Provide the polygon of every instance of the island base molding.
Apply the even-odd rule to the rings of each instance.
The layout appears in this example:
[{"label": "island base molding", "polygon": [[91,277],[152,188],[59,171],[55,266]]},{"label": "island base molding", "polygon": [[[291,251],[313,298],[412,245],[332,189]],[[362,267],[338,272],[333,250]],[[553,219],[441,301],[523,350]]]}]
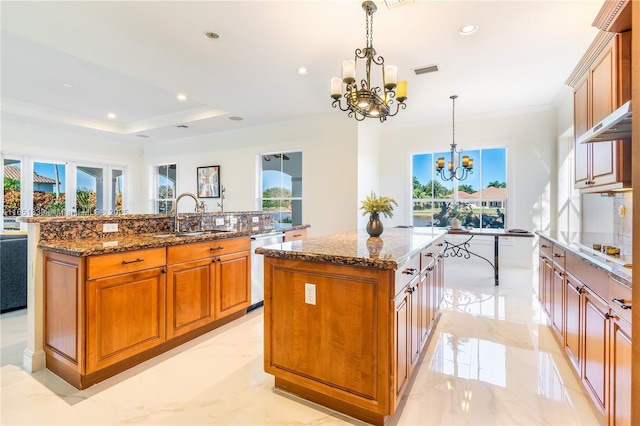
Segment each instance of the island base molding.
[{"label": "island base molding", "polygon": [[352,417],[374,425],[384,425],[388,421],[389,416],[378,414],[336,398],[334,398],[323,393],[314,391],[306,387],[278,377],[275,377],[274,385],[276,389],[302,398],[306,400],[310,401]]},{"label": "island base molding", "polygon": [[132,356],[122,361],[91,373],[83,374],[79,371],[78,365],[72,362],[66,357],[49,347],[45,347],[46,359],[46,368],[66,381],[78,389],[85,389],[95,384],[125,371],[141,363],[149,360],[159,355],[235,320],[245,316],[246,312],[244,310],[215,321],[207,325],[169,340],[144,352]]}]

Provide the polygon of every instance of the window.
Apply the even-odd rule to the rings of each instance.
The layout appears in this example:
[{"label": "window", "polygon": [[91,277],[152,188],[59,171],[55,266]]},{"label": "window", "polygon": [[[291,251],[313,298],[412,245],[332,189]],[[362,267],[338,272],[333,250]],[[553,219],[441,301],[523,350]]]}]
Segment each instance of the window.
[{"label": "window", "polygon": [[450,152],[425,153],[412,155],[412,199],[413,203],[412,216],[412,222],[414,226],[419,227],[431,226],[440,227],[450,226],[450,220],[446,216],[447,209],[456,198],[470,207],[471,212],[462,222],[462,226],[478,228],[505,228],[507,213],[506,148],[492,148],[466,151],[463,152],[474,160],[473,172],[464,180],[445,181],[435,171],[435,160],[441,157],[450,158]]},{"label": "window", "polygon": [[76,211],[78,215],[93,215],[104,210],[104,200],[103,169],[98,167],[78,166],[76,174]]},{"label": "window", "polygon": [[163,165],[158,165],[155,170],[156,178],[156,187],[155,189],[156,195],[154,211],[157,213],[169,213],[172,211],[176,196],[176,188],[177,164],[165,164]]},{"label": "window", "polygon": [[65,163],[33,162],[33,168],[34,172],[32,177],[33,197],[33,216],[63,216],[67,214],[65,195],[66,167]]},{"label": "window", "polygon": [[22,161],[15,159],[10,159],[4,158],[4,176],[3,209],[3,229],[8,230],[20,230],[20,224],[16,221],[16,217],[21,215],[22,208],[21,201]]},{"label": "window", "polygon": [[302,152],[288,152],[286,153],[277,153],[265,154],[261,156],[261,202],[262,210],[266,212],[274,212],[274,223],[302,224]]}]

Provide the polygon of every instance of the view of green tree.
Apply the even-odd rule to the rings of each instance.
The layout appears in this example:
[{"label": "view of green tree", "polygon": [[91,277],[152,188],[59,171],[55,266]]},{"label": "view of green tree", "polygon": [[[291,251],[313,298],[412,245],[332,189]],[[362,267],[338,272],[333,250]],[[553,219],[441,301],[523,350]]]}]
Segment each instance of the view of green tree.
[{"label": "view of green tree", "polygon": [[87,188],[78,188],[76,192],[76,210],[78,214],[95,214],[96,208],[96,193]]},{"label": "view of green tree", "polygon": [[506,188],[506,182],[492,181],[488,183],[487,187],[504,188]]},{"label": "view of green tree", "polygon": [[465,184],[459,184],[458,186],[458,190],[461,191],[465,192],[469,194],[474,194],[472,193],[477,192],[471,185]]},{"label": "view of green tree", "polygon": [[288,200],[281,200],[284,199],[289,199],[292,197],[292,193],[290,189],[279,187],[273,187],[267,189],[263,191],[263,209],[269,209],[278,208],[282,207],[283,201],[286,205],[290,205]]},{"label": "view of green tree", "polygon": [[4,177],[4,189],[7,190],[11,189],[12,190],[20,190],[20,182],[19,180],[6,177]]}]

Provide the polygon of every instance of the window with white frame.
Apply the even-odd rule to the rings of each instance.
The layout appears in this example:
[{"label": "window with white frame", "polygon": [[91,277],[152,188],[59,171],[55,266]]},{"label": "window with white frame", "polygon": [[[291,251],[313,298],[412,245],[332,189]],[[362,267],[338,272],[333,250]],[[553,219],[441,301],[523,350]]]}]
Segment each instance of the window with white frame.
[{"label": "window with white frame", "polygon": [[433,226],[444,227],[452,225],[447,212],[456,201],[464,204],[467,208],[466,216],[462,220],[462,226],[472,228],[505,228],[508,215],[507,192],[507,162],[506,147],[464,151],[464,155],[474,159],[472,172],[463,180],[445,180],[436,171],[435,163],[438,158],[450,158],[450,152],[421,153],[412,155],[412,224],[417,227]]},{"label": "window with white frame", "polygon": [[283,223],[297,225],[302,223],[302,152],[280,152],[276,153],[263,154],[260,161],[261,167],[261,204],[263,212],[274,212],[275,223]]},{"label": "window with white frame", "polygon": [[176,197],[177,169],[177,165],[174,163],[172,164],[163,164],[155,167],[155,191],[156,197],[154,201],[154,209],[155,213],[171,213]]}]

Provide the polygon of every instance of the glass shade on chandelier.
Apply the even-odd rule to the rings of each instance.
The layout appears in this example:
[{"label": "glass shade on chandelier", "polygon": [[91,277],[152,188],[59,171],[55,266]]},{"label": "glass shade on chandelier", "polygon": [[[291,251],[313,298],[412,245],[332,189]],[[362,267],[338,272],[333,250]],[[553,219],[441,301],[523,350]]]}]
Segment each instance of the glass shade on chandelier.
[{"label": "glass shade on chandelier", "polygon": [[[385,65],[383,57],[377,55],[372,42],[373,27],[372,22],[372,15],[378,9],[372,1],[366,1],[361,4],[366,14],[367,44],[365,48],[355,50],[355,59],[344,60],[342,66],[342,78],[335,77],[331,79],[331,95],[333,99],[332,106],[348,112],[348,116],[360,121],[366,118],[378,118],[383,123],[388,116],[395,116],[400,109],[406,109],[405,101],[407,97],[407,81],[397,81],[397,66]],[[382,86],[373,86],[371,82],[372,67],[380,71]],[[365,76],[357,83],[356,71],[359,60],[365,64]],[[344,106],[341,99],[345,100]]]},{"label": "glass shade on chandelier", "polygon": [[449,97],[451,98],[453,103],[452,112],[453,123],[452,128],[453,133],[452,142],[450,146],[450,160],[447,164],[446,171],[445,170],[445,158],[443,157],[438,158],[435,165],[436,173],[443,181],[463,180],[467,178],[469,174],[473,174],[473,159],[466,155],[462,156],[460,162],[460,155],[463,150],[458,150],[455,141],[455,100],[459,96],[453,95]]}]

